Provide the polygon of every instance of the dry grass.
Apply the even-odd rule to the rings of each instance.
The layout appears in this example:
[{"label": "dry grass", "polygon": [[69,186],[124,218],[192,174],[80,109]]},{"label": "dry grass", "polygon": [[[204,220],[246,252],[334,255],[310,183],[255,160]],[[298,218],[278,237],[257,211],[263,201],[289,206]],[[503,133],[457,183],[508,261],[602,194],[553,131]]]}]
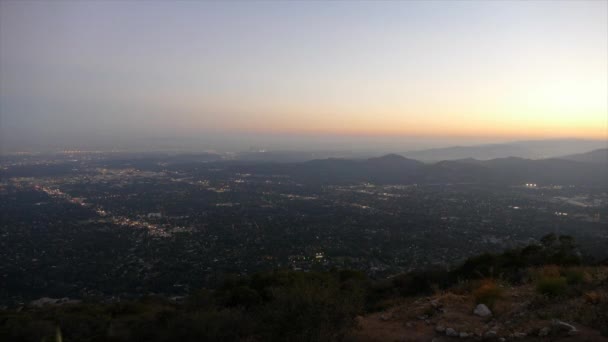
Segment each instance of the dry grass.
[{"label": "dry grass", "polygon": [[596,290],[588,291],[583,294],[583,298],[585,302],[585,303],[589,304],[598,305],[608,305],[608,288],[606,288],[602,290]]},{"label": "dry grass", "polygon": [[[384,333],[388,331],[394,335],[382,335],[382,341],[403,340],[407,339],[425,341],[435,338],[446,338],[434,330],[435,326],[450,327],[458,331],[470,332],[480,336],[495,326],[500,337],[506,337],[513,332],[523,332],[531,336],[537,336],[541,328],[550,326],[552,319],[559,319],[577,326],[580,331],[579,340],[600,341],[600,332],[608,337],[608,287],[606,283],[608,276],[608,267],[567,267],[549,266],[529,269],[532,281],[525,284],[514,284],[510,286],[495,279],[463,282],[448,290],[438,291],[431,297],[409,298],[394,308],[382,313],[391,319],[383,320],[376,314],[368,319],[369,324],[377,325],[377,331]],[[539,295],[538,284],[548,279],[550,283],[555,280],[566,288],[564,296],[551,296]],[[476,302],[483,302],[487,305],[493,298],[494,304],[492,308],[493,316],[489,318],[477,317],[473,312]],[[572,337],[563,337],[573,341]],[[363,338],[358,341],[369,341]],[[421,319],[422,315],[428,319]]]},{"label": "dry grass", "polygon": [[565,294],[568,288],[567,281],[565,277],[556,276],[549,276],[543,277],[537,280],[536,286],[537,292],[541,294],[546,296],[553,297],[561,296]]},{"label": "dry grass", "polygon": [[480,282],[478,287],[473,291],[473,296],[477,304],[484,304],[492,309],[495,305],[497,301],[503,298],[503,290],[494,279],[485,279]]},{"label": "dry grass", "polygon": [[469,301],[469,297],[466,295],[455,293],[448,291],[449,292],[444,292],[436,294],[434,297],[440,304],[445,305],[456,304],[460,304],[465,303]]}]

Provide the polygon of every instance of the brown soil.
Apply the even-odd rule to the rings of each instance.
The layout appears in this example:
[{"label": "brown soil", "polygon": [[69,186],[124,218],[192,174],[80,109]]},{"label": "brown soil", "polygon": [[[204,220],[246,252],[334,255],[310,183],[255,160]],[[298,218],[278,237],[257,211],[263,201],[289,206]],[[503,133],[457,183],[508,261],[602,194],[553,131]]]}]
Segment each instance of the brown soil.
[{"label": "brown soil", "polygon": [[[493,306],[493,317],[485,318],[474,315],[475,302],[471,295],[461,295],[450,293],[443,293],[427,298],[407,299],[385,311],[358,317],[358,328],[345,339],[352,342],[375,341],[436,341],[434,342],[459,340],[510,341],[608,341],[607,337],[602,337],[598,331],[577,323],[568,314],[589,309],[589,303],[585,303],[583,297],[560,300],[541,300],[531,285],[505,289],[504,297]],[[565,332],[552,332],[549,336],[539,337],[540,330],[545,327],[551,327],[551,321],[554,317],[573,325],[579,332],[574,336],[570,336]],[[454,329],[455,331],[467,333],[468,337],[449,337],[443,332],[436,331],[437,326]],[[490,330],[496,331],[497,336],[493,338],[483,338],[484,334]],[[525,334],[525,337],[514,336],[513,334]]]}]

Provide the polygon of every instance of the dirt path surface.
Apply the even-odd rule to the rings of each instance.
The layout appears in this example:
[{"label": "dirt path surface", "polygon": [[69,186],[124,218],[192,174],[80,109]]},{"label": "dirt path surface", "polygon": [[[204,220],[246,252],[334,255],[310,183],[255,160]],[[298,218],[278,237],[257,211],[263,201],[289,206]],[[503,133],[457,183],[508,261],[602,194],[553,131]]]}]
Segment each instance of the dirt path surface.
[{"label": "dirt path surface", "polygon": [[[359,328],[351,335],[347,337],[346,341],[351,342],[405,342],[424,341],[445,342],[461,340],[480,341],[501,341],[500,338],[484,338],[481,336],[472,336],[467,338],[453,337],[448,337],[443,333],[437,332],[432,324],[413,322],[408,323],[397,320],[390,319],[386,321],[380,318],[384,313],[378,313],[363,317],[358,318]],[[590,341],[608,341],[608,338],[601,336],[599,332],[579,325],[575,325],[579,332],[576,336],[554,336],[540,337],[536,336],[516,337],[513,338],[505,337],[505,341]]]},{"label": "dirt path surface", "polygon": [[[532,289],[523,287],[508,290],[505,299],[495,305],[492,316],[481,317],[473,313],[476,306],[471,296],[448,293],[431,297],[406,300],[384,311],[358,317],[358,328],[345,338],[347,342],[381,341],[385,342],[428,341],[440,342],[445,341],[588,341],[608,341],[607,337],[601,336],[600,332],[584,326],[574,321],[563,321],[550,318],[551,314],[569,310],[581,310],[578,302],[557,301],[540,305],[533,300],[534,294]],[[542,319],[537,317],[547,317]]]}]

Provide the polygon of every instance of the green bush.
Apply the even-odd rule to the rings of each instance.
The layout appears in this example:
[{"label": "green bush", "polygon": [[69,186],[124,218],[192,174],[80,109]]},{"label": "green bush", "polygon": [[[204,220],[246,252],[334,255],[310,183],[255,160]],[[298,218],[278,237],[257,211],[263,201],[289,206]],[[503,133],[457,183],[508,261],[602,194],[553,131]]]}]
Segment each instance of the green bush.
[{"label": "green bush", "polygon": [[564,277],[541,277],[538,281],[536,287],[537,292],[544,295],[552,297],[560,296],[566,293],[567,287],[567,279]]},{"label": "green bush", "polygon": [[583,271],[574,269],[569,269],[564,272],[564,275],[567,281],[567,283],[573,285],[582,283],[585,279],[585,274]]}]

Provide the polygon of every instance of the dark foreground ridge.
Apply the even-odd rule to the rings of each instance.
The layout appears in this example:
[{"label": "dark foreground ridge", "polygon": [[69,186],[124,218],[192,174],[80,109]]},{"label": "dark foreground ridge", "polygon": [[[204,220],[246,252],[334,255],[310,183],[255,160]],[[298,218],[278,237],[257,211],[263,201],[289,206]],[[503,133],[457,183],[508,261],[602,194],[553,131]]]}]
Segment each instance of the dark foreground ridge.
[{"label": "dark foreground ridge", "polygon": [[608,268],[605,263],[583,264],[574,240],[568,236],[546,235],[539,244],[510,250],[500,254],[484,254],[470,259],[452,271],[432,270],[409,273],[382,280],[371,280],[362,273],[349,270],[302,272],[279,270],[246,276],[227,276],[218,288],[197,290],[184,297],[145,296],[138,299],[102,298],[61,299],[42,298],[25,305],[0,310],[0,341],[310,341],[437,341],[454,338],[477,340],[602,340],[608,333]]}]

